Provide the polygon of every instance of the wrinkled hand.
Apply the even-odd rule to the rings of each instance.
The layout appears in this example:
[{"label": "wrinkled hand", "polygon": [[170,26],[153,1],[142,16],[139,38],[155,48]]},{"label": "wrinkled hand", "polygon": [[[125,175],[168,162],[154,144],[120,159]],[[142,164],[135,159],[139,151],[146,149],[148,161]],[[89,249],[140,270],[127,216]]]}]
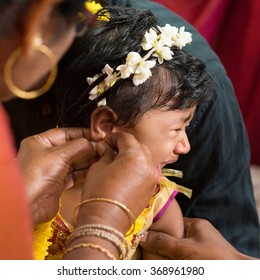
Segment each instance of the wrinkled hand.
[{"label": "wrinkled hand", "polygon": [[[82,199],[102,197],[103,198],[109,198],[120,202],[126,206],[131,210],[136,218],[147,205],[151,197],[152,197],[155,186],[159,181],[158,171],[153,162],[150,152],[147,147],[139,143],[131,134],[123,133],[112,133],[105,138],[104,143],[98,143],[96,149],[99,153],[101,157],[99,161],[92,165],[88,171],[86,180],[83,188]],[[108,214],[110,221],[112,216],[107,209],[111,206],[104,202],[100,207],[104,207],[104,211],[101,215],[102,219],[106,219],[106,215]],[[95,207],[93,214],[96,215],[97,211],[97,207]],[[120,218],[117,215],[117,218],[120,222]],[[89,211],[87,215],[91,215]]]},{"label": "wrinkled hand", "polygon": [[141,240],[140,245],[146,250],[163,256],[169,259],[175,259],[182,260],[186,259],[193,260],[198,260],[229,259],[249,259],[251,258],[238,252],[232,245],[228,243],[220,233],[207,220],[194,218],[184,218],[185,232],[185,237],[180,239],[171,236],[160,232],[147,232]]},{"label": "wrinkled hand", "polygon": [[72,185],[72,181],[77,181],[77,183],[85,179],[85,174],[92,161],[97,155],[91,143],[86,139],[89,139],[89,132],[87,129],[75,128],[59,128],[52,129],[40,134],[26,138],[22,141],[17,158],[23,173],[28,197],[31,207],[33,221],[36,226],[39,223],[48,221],[56,215],[59,205],[59,201],[62,191]]}]

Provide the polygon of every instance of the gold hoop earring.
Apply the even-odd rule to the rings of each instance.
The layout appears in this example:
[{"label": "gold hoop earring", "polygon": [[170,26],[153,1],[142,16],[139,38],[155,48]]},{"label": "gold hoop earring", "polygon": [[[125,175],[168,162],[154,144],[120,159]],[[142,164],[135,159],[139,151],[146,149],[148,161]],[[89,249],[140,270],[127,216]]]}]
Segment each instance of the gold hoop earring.
[{"label": "gold hoop earring", "polygon": [[36,37],[32,45],[32,48],[37,51],[39,51],[47,56],[51,66],[51,70],[47,80],[45,84],[40,88],[35,90],[30,91],[26,91],[19,88],[14,84],[12,77],[12,68],[17,58],[21,55],[22,51],[22,49],[20,48],[16,49],[9,57],[5,65],[4,74],[6,84],[10,91],[16,96],[23,99],[33,99],[38,97],[42,95],[50,89],[54,82],[56,78],[57,74],[57,65],[55,56],[51,50],[46,46],[42,44],[42,41],[40,37]]}]

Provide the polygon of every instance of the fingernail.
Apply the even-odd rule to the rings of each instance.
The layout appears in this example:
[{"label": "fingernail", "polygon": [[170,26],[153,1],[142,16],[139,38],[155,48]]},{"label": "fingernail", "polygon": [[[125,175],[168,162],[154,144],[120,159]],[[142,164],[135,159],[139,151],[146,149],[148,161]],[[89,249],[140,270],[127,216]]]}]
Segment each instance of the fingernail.
[{"label": "fingernail", "polygon": [[141,237],[140,240],[140,242],[146,242],[148,236],[148,232],[144,232]]}]

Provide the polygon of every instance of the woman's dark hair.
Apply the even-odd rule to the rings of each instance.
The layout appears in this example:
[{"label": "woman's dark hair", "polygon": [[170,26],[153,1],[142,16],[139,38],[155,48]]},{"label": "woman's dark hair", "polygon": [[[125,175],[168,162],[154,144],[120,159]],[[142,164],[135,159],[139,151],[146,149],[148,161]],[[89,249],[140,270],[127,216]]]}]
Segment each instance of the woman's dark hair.
[{"label": "woman's dark hair", "polygon": [[[113,68],[125,63],[126,55],[132,51],[138,52],[143,57],[146,53],[141,46],[141,42],[146,31],[153,27],[159,32],[155,16],[149,11],[143,11],[130,8],[113,7],[102,10],[100,14],[109,14],[109,21],[98,21],[95,27],[85,36],[76,40],[72,47],[64,57],[59,65],[60,73],[55,89],[61,102],[60,121],[63,126],[89,126],[90,115],[97,106],[97,100],[89,101],[89,89],[86,79],[102,72],[103,67],[108,64]],[[173,48],[174,55],[172,59],[161,64],[157,63],[155,67],[151,69],[153,75],[146,82],[138,86],[134,86],[131,77],[117,81],[115,85],[105,92],[100,98],[106,97],[107,105],[116,112],[118,118],[115,124],[125,126],[134,126],[145,112],[151,109],[160,108],[167,106],[169,110],[188,108],[201,105],[209,101],[213,92],[212,83],[203,63],[198,59],[177,48]]]},{"label": "woman's dark hair", "polygon": [[[22,28],[21,21],[24,20],[27,15],[28,8],[38,2],[40,2],[43,0],[0,0],[0,37],[8,36],[12,33],[13,29],[18,27]],[[78,12],[85,12],[84,6],[85,0],[64,0],[57,4],[55,10],[60,15],[65,18],[69,25],[73,21],[78,17]]]}]

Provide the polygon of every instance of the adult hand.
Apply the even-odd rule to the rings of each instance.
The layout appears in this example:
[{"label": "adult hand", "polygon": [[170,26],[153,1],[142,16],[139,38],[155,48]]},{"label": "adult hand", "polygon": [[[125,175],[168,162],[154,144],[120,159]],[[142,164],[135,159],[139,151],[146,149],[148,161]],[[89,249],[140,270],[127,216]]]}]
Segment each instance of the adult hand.
[{"label": "adult hand", "polygon": [[240,253],[229,243],[225,239],[207,220],[194,218],[184,218],[185,234],[184,238],[179,239],[160,232],[147,232],[141,240],[140,245],[146,250],[163,256],[169,259],[177,259],[182,260],[187,259],[191,260],[210,259],[208,260],[217,259],[254,259]]},{"label": "adult hand", "polygon": [[29,137],[23,140],[20,147],[17,158],[22,170],[28,195],[29,200],[31,207],[33,221],[36,226],[39,223],[48,221],[54,217],[58,210],[60,197],[63,190],[71,186],[73,182],[77,183],[85,179],[85,175],[86,171],[90,165],[92,160],[95,160],[97,155],[93,146],[89,140],[89,132],[87,129],[75,128],[58,128],[49,130],[43,133]]},{"label": "adult hand", "polygon": [[[89,224],[98,224],[107,225],[125,234],[131,225],[129,221],[129,212],[118,204],[125,205],[134,214],[134,220],[147,205],[149,200],[153,194],[155,186],[159,181],[158,171],[152,160],[150,152],[147,147],[141,144],[135,139],[133,135],[125,133],[112,133],[107,135],[103,142],[96,145],[96,149],[100,156],[100,160],[95,163],[89,168],[86,179],[82,189],[82,201],[89,199],[95,199],[90,203],[83,203],[78,210],[77,222],[77,226]],[[73,250],[65,255],[65,259],[104,259],[104,252],[85,247],[84,250]],[[117,258],[119,258],[118,248],[111,242],[105,239],[93,236],[82,236],[80,241],[87,243],[96,243],[104,248]],[[98,198],[108,198],[112,203],[98,200]],[[69,246],[77,245],[77,238]]]},{"label": "adult hand", "polygon": [[[112,133],[105,137],[104,143],[98,143],[96,149],[99,153],[101,157],[99,161],[93,164],[88,171],[82,194],[82,200],[93,198],[107,198],[118,201],[130,209],[136,218],[147,205],[153,194],[155,186],[159,181],[158,171],[153,162],[150,152],[147,147],[139,143],[131,134],[123,133]],[[101,216],[103,220],[115,218],[121,226],[125,222],[129,227],[129,221],[126,216],[120,218],[120,214],[125,211],[109,203],[98,203],[102,212]],[[88,217],[84,217],[82,223],[86,223],[86,218],[90,223],[91,215],[91,203],[88,203]],[[97,216],[97,205],[93,202],[93,216]]]}]

